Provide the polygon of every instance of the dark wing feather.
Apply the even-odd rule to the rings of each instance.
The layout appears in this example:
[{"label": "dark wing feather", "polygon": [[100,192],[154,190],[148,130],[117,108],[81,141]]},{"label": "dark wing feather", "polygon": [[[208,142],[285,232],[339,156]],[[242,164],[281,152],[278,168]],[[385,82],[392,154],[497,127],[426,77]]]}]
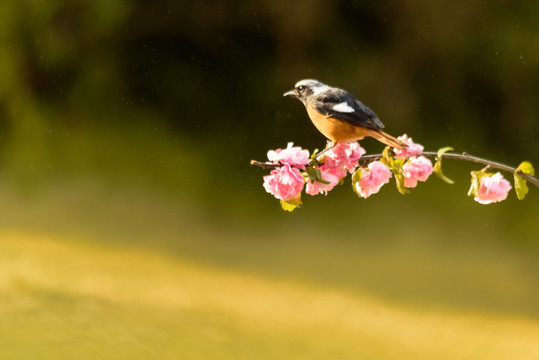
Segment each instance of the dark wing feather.
[{"label": "dark wing feather", "polygon": [[[312,106],[319,112],[328,117],[332,117],[340,120],[345,121],[357,126],[360,126],[375,130],[380,130],[384,128],[384,126],[373,111],[356,99],[349,93],[341,89],[332,88],[317,95],[312,102]],[[333,110],[334,106],[343,102],[346,102],[349,106],[353,108],[354,112],[342,112]]]}]

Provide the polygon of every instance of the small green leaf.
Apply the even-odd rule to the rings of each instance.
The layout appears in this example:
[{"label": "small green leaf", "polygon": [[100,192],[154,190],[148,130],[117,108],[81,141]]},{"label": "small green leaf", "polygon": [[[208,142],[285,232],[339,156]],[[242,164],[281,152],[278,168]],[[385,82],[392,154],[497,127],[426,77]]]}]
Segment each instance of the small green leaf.
[{"label": "small green leaf", "polygon": [[358,168],[352,175],[351,180],[352,178],[351,185],[353,190],[355,194],[361,197],[361,196],[357,190],[356,186],[361,178],[362,175],[361,168]]},{"label": "small green leaf", "polygon": [[299,197],[298,195],[298,198],[286,201],[282,200],[280,200],[280,202],[282,209],[289,212],[293,211],[296,207],[300,207],[302,204],[301,197],[301,193]]},{"label": "small green leaf", "polygon": [[360,186],[359,183],[360,182],[354,182],[353,181],[352,186],[353,191],[358,197],[363,198],[359,191]]},{"label": "small green leaf", "polygon": [[514,175],[514,179],[515,191],[519,200],[523,200],[528,192],[529,190],[527,186],[527,181],[515,172]]},{"label": "small green leaf", "polygon": [[382,162],[383,163],[390,168],[390,169],[394,167],[394,159],[390,154],[390,149],[389,147],[385,147],[382,153],[382,159],[380,159]]},{"label": "small green leaf", "polygon": [[322,183],[325,184],[329,184],[330,182],[322,179],[320,169],[317,167],[311,166],[307,166],[306,169],[307,174],[311,182],[317,181]]},{"label": "small green leaf", "polygon": [[382,153],[382,158],[379,160],[390,169],[394,175],[396,180],[396,185],[399,192],[404,195],[410,192],[404,185],[404,176],[402,171],[402,167],[406,159],[395,159],[390,153],[390,147],[385,147]]},{"label": "small green leaf", "polygon": [[393,159],[393,168],[396,169],[400,171],[402,168],[407,159],[403,158],[399,158],[397,159]]},{"label": "small green leaf", "polygon": [[517,168],[514,173],[514,179],[515,191],[519,200],[523,200],[528,192],[529,190],[527,185],[527,181],[519,173],[521,172],[533,176],[534,174],[534,169],[531,163],[527,161],[523,161]]},{"label": "small green leaf", "polygon": [[534,168],[532,164],[530,162],[526,161],[524,161],[518,166],[516,170],[529,175],[534,176],[535,174]]},{"label": "small green leaf", "polygon": [[390,169],[395,174],[402,171],[402,168],[406,160],[407,159],[401,158],[394,158],[391,154],[390,150],[391,151],[389,147],[385,147],[383,151],[381,160],[380,161]]},{"label": "small green leaf", "polygon": [[445,153],[454,149],[451,147],[443,147],[445,148],[440,148],[437,153],[437,160],[441,160],[444,153]]},{"label": "small green leaf", "polygon": [[472,171],[471,174],[471,186],[468,192],[468,196],[474,197],[477,196],[480,186],[479,178],[483,175],[483,171]]},{"label": "small green leaf", "polygon": [[435,164],[433,170],[440,179],[449,184],[454,184],[454,181],[444,175],[442,171],[442,162],[441,157]]},{"label": "small green leaf", "polygon": [[444,154],[449,151],[453,150],[453,148],[451,147],[443,147],[445,148],[440,148],[437,153],[436,162],[433,169],[436,174],[440,179],[449,184],[454,184],[454,181],[444,175],[442,171],[442,160],[443,154]]},{"label": "small green leaf", "polygon": [[316,181],[321,180],[321,174],[320,169],[312,166],[307,166],[306,169],[308,176],[311,180],[312,181]]},{"label": "small green leaf", "polygon": [[405,187],[404,182],[404,175],[401,173],[403,172],[393,172],[395,177],[396,183],[397,188],[400,193],[404,195],[405,195],[411,192]]},{"label": "small green leaf", "polygon": [[360,179],[362,175],[362,173],[361,168],[359,168],[353,173],[352,178],[352,183],[358,182]]}]

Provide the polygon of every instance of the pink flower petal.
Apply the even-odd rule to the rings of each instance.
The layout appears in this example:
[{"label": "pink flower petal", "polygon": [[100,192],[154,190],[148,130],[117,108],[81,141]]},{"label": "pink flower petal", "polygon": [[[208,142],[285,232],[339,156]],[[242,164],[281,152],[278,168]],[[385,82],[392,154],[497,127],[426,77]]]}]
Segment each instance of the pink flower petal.
[{"label": "pink flower petal", "polygon": [[403,166],[404,182],[404,186],[408,188],[413,188],[417,186],[417,181],[426,181],[433,171],[432,161],[423,156],[418,157],[413,157],[409,158]]},{"label": "pink flower petal", "polygon": [[267,192],[272,194],[278,199],[286,201],[296,199],[300,194],[305,184],[303,177],[297,168],[294,168],[287,164],[286,164],[281,167],[271,171],[270,175],[264,176],[264,181],[263,185]]},{"label": "pink flower petal", "polygon": [[306,189],[306,193],[310,195],[316,195],[322,193],[326,195],[330,191],[339,183],[340,179],[346,176],[347,172],[344,170],[334,166],[329,166],[326,164],[320,167],[321,176],[322,180],[328,181],[329,185],[318,181],[311,182],[310,178],[307,182]]},{"label": "pink flower petal", "polygon": [[497,202],[505,200],[508,194],[512,187],[510,183],[498,172],[496,174],[489,176],[483,176],[479,179],[480,184],[478,192],[474,200],[482,204],[488,204]]},{"label": "pink flower petal", "polygon": [[374,161],[369,164],[367,168],[361,168],[361,178],[355,184],[356,191],[364,198],[366,198],[373,194],[377,193],[384,184],[388,183],[392,175],[391,171],[380,161]]},{"label": "pink flower petal", "polygon": [[350,143],[338,143],[335,147],[330,150],[326,152],[326,159],[332,159],[335,167],[340,167],[352,173],[358,165],[358,161],[361,157],[361,156],[367,152],[356,142]]},{"label": "pink flower petal", "polygon": [[404,158],[417,157],[423,152],[424,148],[422,145],[413,142],[412,139],[405,134],[402,134],[404,135],[398,137],[398,140],[400,140],[407,144],[408,144],[408,146],[402,150],[394,149],[395,157],[396,158]]},{"label": "pink flower petal", "polygon": [[292,142],[289,142],[286,149],[282,149],[272,150],[268,151],[267,155],[269,160],[274,162],[278,162],[282,164],[287,164],[304,170],[306,165],[310,162],[309,151],[301,148],[302,147],[294,147]]}]

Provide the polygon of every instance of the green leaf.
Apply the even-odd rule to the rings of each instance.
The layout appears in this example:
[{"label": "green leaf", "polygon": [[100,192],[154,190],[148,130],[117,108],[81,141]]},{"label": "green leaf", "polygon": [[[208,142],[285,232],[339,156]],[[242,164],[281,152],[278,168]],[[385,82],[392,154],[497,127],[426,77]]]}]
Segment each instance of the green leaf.
[{"label": "green leaf", "polygon": [[519,200],[523,200],[528,192],[529,190],[527,185],[527,181],[519,173],[524,173],[533,176],[535,171],[531,163],[527,161],[523,161],[517,168],[514,173],[514,179],[515,191]]},{"label": "green leaf", "polygon": [[436,162],[433,169],[436,174],[440,179],[449,184],[454,184],[454,181],[444,175],[442,169],[442,162],[443,154],[444,154],[449,151],[453,150],[453,148],[448,146],[449,147],[440,148],[437,153]]},{"label": "green leaf", "polygon": [[402,172],[395,172],[394,170],[395,181],[396,179],[396,185],[399,192],[404,195],[410,193],[409,189],[407,189],[404,185],[404,174],[403,176]]},{"label": "green leaf", "polygon": [[391,151],[389,147],[385,147],[382,153],[382,158],[379,160],[391,170],[395,177],[397,189],[400,193],[404,195],[410,193],[409,189],[404,186],[404,176],[402,171],[402,167],[406,159],[396,159],[391,155],[390,151]]},{"label": "green leaf", "polygon": [[454,149],[451,147],[445,147],[440,149],[439,149],[437,153],[437,160],[441,160],[444,153],[445,153]]},{"label": "green leaf", "polygon": [[400,171],[402,168],[404,164],[407,160],[408,159],[400,158],[398,159],[393,159],[393,168]]},{"label": "green leaf", "polygon": [[468,192],[468,196],[474,197],[477,196],[480,186],[479,178],[483,175],[483,171],[472,171],[471,174],[471,186]]},{"label": "green leaf", "polygon": [[358,182],[360,179],[362,175],[362,173],[361,168],[359,168],[353,173],[352,178],[352,183]]},{"label": "green leaf", "polygon": [[306,169],[307,174],[311,181],[317,181],[321,180],[321,173],[319,169],[319,168],[314,167],[310,166],[307,166]]},{"label": "green leaf", "polygon": [[407,159],[398,158],[394,158],[391,154],[391,150],[389,147],[385,147],[382,153],[382,157],[380,160],[383,164],[387,166],[392,172],[397,173],[395,172],[400,172],[406,160]]},{"label": "green leaf", "polygon": [[519,200],[523,200],[528,192],[529,190],[527,186],[527,181],[523,178],[515,171],[514,175],[514,179],[515,191]]},{"label": "green leaf", "polygon": [[361,170],[361,168],[358,168],[352,175],[351,180],[352,178],[351,185],[353,190],[355,194],[361,197],[361,196],[357,190],[356,187],[356,185],[359,181],[362,175]]},{"label": "green leaf", "polygon": [[385,147],[382,153],[382,159],[379,160],[386,165],[386,166],[390,168],[390,169],[394,167],[394,159],[390,154],[390,149],[389,147]]},{"label": "green leaf", "polygon": [[449,184],[454,184],[454,181],[444,175],[442,171],[442,162],[441,157],[435,164],[433,170],[440,179]]},{"label": "green leaf", "polygon": [[282,209],[289,212],[293,211],[296,207],[300,207],[302,204],[301,197],[301,193],[299,197],[298,195],[298,198],[286,201],[282,200],[280,200],[280,202]]},{"label": "green leaf", "polygon": [[325,184],[329,184],[330,182],[322,179],[320,169],[317,167],[311,166],[307,166],[306,169],[307,174],[311,182],[317,181],[322,183]]},{"label": "green leaf", "polygon": [[535,175],[534,167],[533,166],[530,162],[526,161],[523,161],[517,168],[516,170],[523,173],[533,176]]}]

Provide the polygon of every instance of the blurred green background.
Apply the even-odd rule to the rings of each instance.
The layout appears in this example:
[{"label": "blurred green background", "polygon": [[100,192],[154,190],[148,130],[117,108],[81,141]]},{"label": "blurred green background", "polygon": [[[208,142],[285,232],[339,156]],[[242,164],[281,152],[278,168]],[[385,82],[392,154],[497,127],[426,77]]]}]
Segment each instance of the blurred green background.
[{"label": "blurred green background", "polygon": [[[523,159],[539,165],[539,5],[538,1],[439,2],[399,1],[184,1],[70,0],[59,2],[36,0],[2,0],[0,7],[0,359],[527,359],[539,357],[539,235],[537,229],[539,189],[532,187],[527,198],[520,202],[513,193],[501,204],[483,206],[466,197],[472,164],[444,161],[445,173],[458,182],[451,186],[434,178],[402,197],[391,184],[369,200],[358,199],[346,183],[326,196],[304,197],[304,207],[286,214],[261,185],[265,170],[248,166],[251,159],[265,160],[267,150],[285,146],[289,141],[311,150],[326,143],[308,120],[301,103],[281,97],[298,79],[313,78],[349,90],[375,111],[393,136],[406,133],[432,151],[444,146],[517,166]],[[367,139],[361,143],[370,154],[382,151],[382,145]]]}]

